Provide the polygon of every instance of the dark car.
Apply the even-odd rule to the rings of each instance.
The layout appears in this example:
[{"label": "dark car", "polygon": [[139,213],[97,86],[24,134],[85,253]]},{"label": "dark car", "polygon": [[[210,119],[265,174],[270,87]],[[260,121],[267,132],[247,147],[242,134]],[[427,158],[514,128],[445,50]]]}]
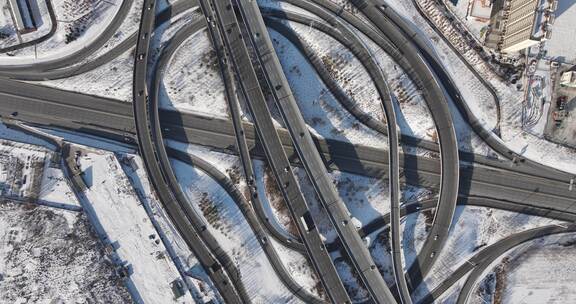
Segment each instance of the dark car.
[{"label": "dark car", "polygon": [[557,99],[556,105],[558,109],[559,110],[563,110],[567,100],[567,96],[559,96]]}]

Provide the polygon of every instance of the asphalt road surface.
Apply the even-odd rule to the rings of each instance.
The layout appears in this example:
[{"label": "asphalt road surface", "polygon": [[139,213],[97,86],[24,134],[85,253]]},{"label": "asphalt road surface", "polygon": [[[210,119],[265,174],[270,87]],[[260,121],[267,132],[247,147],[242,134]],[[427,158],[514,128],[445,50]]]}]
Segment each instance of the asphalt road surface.
[{"label": "asphalt road surface", "polygon": [[210,6],[213,11],[211,21],[218,27],[229,55],[229,59],[238,79],[239,86],[255,123],[259,138],[266,153],[266,157],[281,191],[290,212],[302,239],[313,266],[329,297],[334,303],[343,303],[350,302],[348,295],[337,273],[330,256],[325,248],[320,234],[311,216],[306,202],[301,192],[291,167],[275,129],[268,109],[254,70],[251,64],[249,53],[242,39],[240,28],[230,2],[226,1],[206,1],[204,7]]},{"label": "asphalt road surface", "polygon": [[[0,115],[9,118],[15,112],[19,113],[16,118],[23,121],[58,128],[62,128],[105,137],[134,144],[135,128],[130,104],[120,101],[59,90],[32,84],[0,79],[0,101],[4,106],[0,108]],[[523,205],[532,205],[563,212],[576,213],[576,191],[569,191],[570,180],[563,176],[552,176],[546,171],[528,169],[524,166],[512,166],[508,163],[476,156],[482,163],[462,166],[461,171],[462,178],[471,180],[468,189],[460,189],[460,195],[473,195],[508,201]],[[235,145],[234,129],[228,120],[166,110],[161,112],[160,117],[165,138],[208,146],[224,152],[233,153],[228,147]],[[326,163],[333,169],[375,177],[379,177],[387,173],[388,164],[386,151],[364,146],[353,146],[347,143],[321,139],[315,139]],[[439,187],[440,166],[437,158],[413,157],[406,163],[406,156],[401,153],[400,161],[401,173],[401,181],[435,188]],[[252,156],[263,157],[264,153],[252,124],[244,123],[244,128],[249,145],[256,145]],[[289,158],[294,152],[286,130],[278,129],[278,135]]]},{"label": "asphalt road surface", "polygon": [[204,222],[201,216],[192,206],[183,192],[173,172],[163,143],[158,116],[157,104],[153,104],[148,95],[147,84],[147,63],[149,46],[154,27],[155,13],[155,0],[146,0],[143,5],[134,63],[133,100],[132,105],[134,113],[134,119],[140,151],[142,157],[150,179],[156,193],[182,236],[201,264],[226,303],[250,303],[250,297],[242,284],[241,275],[229,256],[220,246]]},{"label": "asphalt road surface", "polygon": [[288,129],[298,155],[320,201],[324,207],[342,243],[347,255],[371,297],[377,303],[394,303],[395,300],[374,263],[365,243],[358,234],[356,228],[352,225],[350,213],[338,193],[328,174],[327,170],[313,141],[295,100],[274,49],[262,16],[256,2],[240,0],[237,4],[244,23],[248,38],[246,40],[250,41],[266,84]]}]

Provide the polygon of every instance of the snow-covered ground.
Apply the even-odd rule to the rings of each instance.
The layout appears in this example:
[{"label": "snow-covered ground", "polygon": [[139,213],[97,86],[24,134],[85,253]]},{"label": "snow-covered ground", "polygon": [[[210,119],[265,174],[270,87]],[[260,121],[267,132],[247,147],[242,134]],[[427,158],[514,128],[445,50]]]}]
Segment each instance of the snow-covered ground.
[{"label": "snow-covered ground", "polygon": [[61,169],[52,167],[47,165],[44,172],[38,199],[49,202],[56,202],[64,204],[67,206],[80,207],[81,206],[76,197]]},{"label": "snow-covered ground", "polygon": [[526,88],[524,107],[523,119],[524,129],[534,135],[543,138],[547,121],[552,119],[550,109],[554,88],[551,82],[551,78],[550,63],[545,60],[541,60],[536,63],[536,69],[533,75],[528,80],[528,84]]},{"label": "snow-covered ground", "polygon": [[166,251],[141,203],[113,153],[89,152],[79,157],[80,167],[83,173],[83,178],[88,188],[84,193],[87,200],[83,205],[86,211],[99,232],[105,233],[105,242],[114,248],[118,263],[127,267],[129,275],[126,283],[134,296],[144,303],[189,303],[193,300],[188,292],[177,299],[172,290],[172,284],[182,279]]},{"label": "snow-covered ground", "polygon": [[576,292],[573,287],[573,283],[576,279],[575,257],[576,247],[576,236],[572,233],[568,233],[539,239],[520,246],[510,251],[495,263],[481,282],[477,286],[469,303],[478,304],[496,299],[501,303],[519,303],[532,304],[547,303],[551,304],[562,303],[571,303],[576,301]]},{"label": "snow-covered ground", "polygon": [[[48,11],[47,3],[52,3],[49,1],[35,1],[31,3],[32,14],[37,27],[35,30],[28,33],[19,33],[17,30],[12,16],[11,7],[8,0],[0,0],[0,7],[2,11],[0,14],[0,48],[10,47],[19,45],[20,43],[33,41],[48,34],[53,26]],[[26,16],[30,16],[26,11]]]},{"label": "snow-covered ground", "polygon": [[[491,4],[491,0],[459,0],[455,6],[451,0],[441,0],[452,12],[459,20],[465,23],[472,34],[478,39],[483,39],[482,35],[489,23],[482,17],[486,15],[486,10],[488,10],[488,20],[490,16]],[[485,7],[490,4],[489,8]]]},{"label": "snow-covered ground", "polygon": [[[362,144],[372,143],[382,148],[386,148],[386,138],[361,124],[343,108],[317,76],[315,71],[302,54],[285,38],[274,31],[270,29],[270,35],[273,41],[281,63],[284,69],[293,92],[305,120],[315,133],[325,138],[332,138]],[[297,29],[299,33],[308,33],[307,40],[316,42],[313,47],[319,50],[318,54],[320,58],[324,58],[325,62],[330,61],[334,63],[332,67],[338,75],[338,80],[351,79],[356,74],[358,82],[343,88],[347,90],[353,90],[358,93],[357,99],[364,99],[365,103],[375,102],[375,95],[374,86],[366,82],[367,75],[357,60],[344,53],[341,46],[337,42],[321,33],[299,24],[290,23],[290,27]],[[359,86],[360,80],[364,79],[364,86]],[[355,69],[351,69],[353,63],[356,63]]]},{"label": "snow-covered ground", "polygon": [[197,210],[224,251],[228,253],[234,263],[241,273],[242,281],[254,303],[293,303],[299,301],[294,296],[281,282],[270,263],[242,213],[233,200],[217,182],[203,172],[185,163],[173,160],[172,164],[180,183],[193,206]]},{"label": "snow-covered ground", "polygon": [[[562,223],[550,219],[483,207],[467,206],[458,206],[455,215],[449,237],[445,246],[439,254],[437,261],[422,285],[415,292],[415,299],[419,299],[435,287],[482,248],[488,246],[505,237],[518,232],[546,225]],[[408,264],[412,262],[421,247],[426,236],[426,214],[417,214],[406,216],[404,232],[404,253]]]},{"label": "snow-covered ground", "polygon": [[[484,76],[495,88],[501,101],[501,134],[503,142],[511,149],[527,158],[567,172],[576,173],[576,150],[564,147],[540,138],[524,131],[522,127],[522,109],[521,104],[523,97],[523,92],[519,91],[513,86],[509,86],[494,77]],[[459,88],[464,95],[464,99],[479,118],[484,121],[489,130],[492,125],[485,122],[493,121],[493,111],[488,110],[493,107],[493,101],[478,97],[485,95],[479,91],[486,91],[481,86],[476,89],[469,89],[468,82],[475,86],[479,85],[477,80],[469,81],[470,77],[466,76],[469,72],[467,68],[437,36],[423,18],[414,7],[411,1],[403,1],[391,0],[387,2],[399,13],[412,22],[431,39],[436,50],[442,62],[451,74]],[[472,135],[461,130],[470,130],[464,123],[456,109],[451,107],[456,126],[457,134],[461,147],[463,142],[471,141],[473,147],[479,144],[479,148],[483,146],[474,136],[466,138],[465,134]],[[477,153],[488,153],[485,148],[473,149]],[[488,73],[483,67],[479,72]]]},{"label": "snow-covered ground", "polygon": [[0,284],[1,303],[126,303],[131,302],[130,296],[119,277],[115,274],[113,266],[105,256],[103,246],[91,229],[87,218],[81,213],[28,204],[14,203],[4,200],[0,202]]},{"label": "snow-covered ground", "polygon": [[[119,55],[109,62],[95,69],[79,75],[62,79],[53,80],[38,82],[40,84],[87,94],[101,96],[130,102],[132,99],[132,86],[134,53],[132,45],[130,49]],[[137,32],[140,10],[139,6],[135,6],[131,11],[126,19],[122,24],[119,29],[106,44],[91,56],[79,63],[79,65],[89,62],[108,52]],[[159,49],[165,42],[171,38],[173,34],[185,24],[191,22],[192,18],[199,18],[189,10],[175,16],[168,22],[156,29],[153,44],[153,50],[150,61],[149,68],[152,69],[156,57]],[[184,58],[191,58],[187,54]],[[187,79],[188,75],[182,75]]]},{"label": "snow-covered ground", "polygon": [[213,51],[207,31],[203,30],[187,39],[177,50],[168,65],[162,82],[163,88],[160,100],[160,107],[176,109],[187,111],[191,111],[217,117],[228,118],[227,105],[224,94],[224,84],[220,74],[215,52]]},{"label": "snow-covered ground", "polygon": [[[112,20],[120,8],[121,0],[102,1],[88,0],[57,0],[52,2],[58,22],[56,32],[52,37],[41,43],[6,54],[0,54],[0,64],[23,64],[57,58],[71,54],[80,50],[87,44],[103,33],[104,29]],[[48,18],[48,13],[44,12],[42,16]],[[142,0],[133,2],[137,3]]]}]

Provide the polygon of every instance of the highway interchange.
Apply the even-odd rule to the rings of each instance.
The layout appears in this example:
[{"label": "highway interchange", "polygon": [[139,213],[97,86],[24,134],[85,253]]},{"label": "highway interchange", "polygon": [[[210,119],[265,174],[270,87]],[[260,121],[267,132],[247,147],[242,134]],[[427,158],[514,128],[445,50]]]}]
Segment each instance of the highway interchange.
[{"label": "highway interchange", "polygon": [[[326,22],[315,24],[315,28],[333,37],[352,52],[367,70],[377,89],[386,121],[376,121],[358,109],[327,73],[308,45],[280,20],[284,19],[303,24],[314,24],[305,14],[259,8],[255,1],[208,0],[178,1],[162,12],[157,12],[155,0],[145,0],[142,8],[139,31],[93,61],[82,62],[106,43],[126,17],[132,1],[125,0],[107,29],[83,50],[66,57],[38,64],[0,66],[0,117],[32,124],[88,133],[138,146],[155,191],[175,225],[206,271],[225,303],[247,303],[251,301],[236,265],[218,243],[181,188],[170,165],[170,157],[184,161],[206,172],[228,192],[244,215],[282,283],[295,295],[306,303],[321,303],[325,301],[308,292],[291,276],[267,238],[272,237],[287,247],[305,254],[309,259],[331,303],[352,303],[329,253],[335,248],[350,262],[369,296],[365,301],[372,303],[412,303],[410,295],[432,268],[447,239],[457,203],[485,206],[573,222],[576,216],[575,193],[567,189],[573,176],[528,160],[508,149],[492,130],[486,130],[466,105],[456,86],[424,39],[401,17],[379,0],[350,1],[367,18],[367,23],[328,0],[289,0],[285,1],[313,13]],[[365,125],[387,136],[389,150],[383,150],[313,137],[308,131],[265,26],[273,28],[289,39],[307,58],[339,102]],[[224,82],[231,120],[159,109],[158,98],[163,74],[177,47],[189,37],[207,28],[218,58],[219,70]],[[363,33],[386,51],[421,89],[438,131],[438,144],[401,135],[397,129],[395,111],[384,73],[351,28]],[[110,99],[59,90],[18,81],[65,78],[88,71],[108,62],[134,46],[133,105]],[[351,215],[327,173],[333,169],[387,179],[390,191],[391,213],[359,230],[353,225]],[[457,301],[464,304],[476,281],[493,261],[518,245],[542,236],[574,231],[574,225],[545,227],[515,234],[481,250],[421,302],[432,302],[465,275],[471,272]],[[292,235],[267,215],[254,184],[253,158],[266,159],[298,230],[298,235]],[[246,197],[227,177],[202,159],[165,146],[164,139],[204,145],[220,151],[240,155],[244,177],[250,186],[250,197]],[[431,208],[436,210],[431,229],[415,263],[403,270],[399,219],[409,213]],[[451,98],[472,128],[502,158],[494,159],[459,151],[448,102]],[[390,223],[392,255],[396,286],[387,286],[362,237]],[[294,166],[303,168],[338,235],[336,244],[324,244],[293,170]],[[162,48],[150,74],[149,56],[154,29],[174,15],[197,6],[202,15],[183,27]],[[437,200],[400,205],[400,182],[434,188],[439,191]],[[398,150],[399,142],[439,153],[438,159],[406,155]],[[266,98],[272,98],[287,129],[275,128]],[[246,103],[254,124],[240,118],[240,103]]]}]

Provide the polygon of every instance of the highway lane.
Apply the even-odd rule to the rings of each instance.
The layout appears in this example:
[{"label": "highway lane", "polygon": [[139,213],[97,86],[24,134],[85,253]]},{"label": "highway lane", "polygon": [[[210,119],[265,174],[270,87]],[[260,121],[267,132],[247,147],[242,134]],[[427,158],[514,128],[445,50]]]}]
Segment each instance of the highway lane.
[{"label": "highway lane", "polygon": [[412,0],[413,5],[417,9],[420,14],[426,21],[439,37],[441,37],[444,41],[468,68],[472,72],[479,82],[481,82],[488,91],[494,100],[496,108],[496,125],[493,131],[497,136],[500,136],[501,111],[500,100],[498,96],[496,88],[488,81],[482,77],[476,69],[441,31],[425,12],[418,1]]},{"label": "highway lane", "polygon": [[210,6],[213,11],[214,22],[220,32],[232,66],[236,75],[241,93],[246,102],[256,126],[256,130],[268,161],[280,190],[287,205],[293,220],[297,227],[313,266],[321,281],[330,300],[335,303],[350,303],[350,299],[337,273],[330,256],[324,246],[321,235],[318,231],[299,186],[272,121],[271,116],[251,62],[249,53],[244,44],[238,23],[231,3],[227,1],[210,1]]},{"label": "highway lane", "polygon": [[134,0],[123,0],[121,5],[116,14],[111,21],[96,38],[90,41],[82,48],[66,56],[45,60],[35,62],[31,64],[13,64],[0,66],[0,76],[7,77],[17,78],[21,75],[24,76],[33,73],[40,73],[47,70],[60,68],[74,64],[88,57],[102,47],[117,31],[121,24],[123,23],[131,8]]},{"label": "highway lane", "polygon": [[[484,207],[491,208],[519,213],[533,216],[537,216],[572,223],[576,222],[576,215],[553,210],[510,202],[482,197],[459,197],[457,205]],[[400,210],[401,217],[424,210],[429,210],[435,208],[437,199],[428,199],[418,202],[406,203]],[[360,236],[364,237],[386,227],[389,223],[389,217],[385,216],[376,219],[366,224],[359,229]],[[338,250],[340,241],[336,241],[326,244],[328,250],[333,251]]]},{"label": "highway lane", "polygon": [[[220,73],[222,77],[225,88],[225,94],[231,120],[236,140],[236,147],[242,166],[242,170],[250,192],[250,200],[261,222],[267,230],[269,234],[286,247],[303,252],[306,250],[300,239],[290,233],[279,224],[275,216],[268,216],[266,209],[258,193],[257,183],[255,183],[255,176],[249,146],[243,129],[240,105],[236,92],[236,88],[234,75],[225,51],[225,46],[218,30],[214,26],[209,26],[208,28],[213,47],[216,53],[219,65]],[[209,8],[203,7],[206,18],[210,20],[214,19]],[[205,5],[203,1],[201,5]]]},{"label": "highway lane", "polygon": [[418,51],[395,25],[382,18],[373,1],[355,0],[351,2],[399,49],[402,48],[404,52],[400,55],[395,52],[392,56],[404,69],[417,87],[421,89],[435,124],[440,148],[441,160],[441,178],[439,199],[432,226],[415,262],[410,267],[408,272],[409,282],[412,288],[416,288],[432,267],[437,258],[437,254],[443,247],[447,239],[457,201],[459,181],[459,161],[458,146],[453,123],[447,100],[442,89],[428,66]]},{"label": "highway lane", "polygon": [[289,270],[285,267],[284,263],[272,244],[268,241],[268,236],[260,221],[251,206],[242,193],[227,176],[214,166],[198,157],[186,153],[176,149],[168,148],[167,151],[170,156],[178,160],[188,164],[201,170],[214,179],[228,194],[233,200],[241,211],[259,242],[273,268],[283,284],[289,290],[300,299],[306,303],[319,304],[326,302],[309,292],[292,277]]},{"label": "highway lane", "polygon": [[134,122],[136,127],[139,149],[149,177],[157,195],[169,214],[179,232],[202,265],[226,303],[250,303],[250,299],[242,283],[239,272],[230,258],[218,244],[200,215],[192,206],[180,187],[172,169],[163,144],[158,115],[157,106],[149,99],[147,85],[147,73],[148,53],[151,37],[153,33],[156,3],[154,0],[146,0],[143,5],[134,62],[133,99]]},{"label": "highway lane", "polygon": [[[316,296],[310,293],[293,279],[272,244],[268,241],[268,237],[259,218],[246,200],[243,194],[228,177],[211,164],[193,155],[189,155],[181,151],[168,148],[166,153],[205,172],[222,186],[227,192],[241,211],[252,230],[280,280],[285,286],[289,290],[296,296],[306,303],[312,303],[319,304],[325,302]],[[187,39],[204,27],[204,20],[197,20],[197,21],[186,25],[174,35],[161,51],[159,59],[154,70],[150,96],[153,100],[151,105],[158,105],[158,103],[161,81],[164,77],[164,73],[168,64],[178,47]],[[249,155],[247,160],[251,162]]]},{"label": "highway lane", "polygon": [[42,36],[38,38],[28,41],[14,45],[2,48],[0,48],[0,53],[6,53],[21,49],[27,47],[39,44],[47,40],[53,36],[57,29],[58,22],[54,10],[51,0],[45,0],[47,10],[49,15],[50,23],[50,28],[49,32]]},{"label": "highway lane", "polygon": [[[382,72],[378,65],[356,36],[344,27],[338,27],[332,31],[325,27],[325,33],[337,33],[338,31],[350,41],[338,38],[345,46],[352,50],[353,54],[364,63],[377,88],[385,115],[386,122],[386,134],[391,134],[388,136],[389,156],[388,181],[390,192],[391,211],[390,215],[392,221],[391,238],[394,275],[397,283],[399,297],[402,303],[411,303],[410,297],[402,266],[402,261],[400,225],[400,201],[398,133],[395,114],[391,96]],[[317,70],[325,82],[331,82],[334,89],[341,91],[340,87],[334,82],[328,72],[323,66],[321,60],[304,40],[300,39],[297,34],[286,25],[273,19],[265,18],[267,24],[291,41]],[[305,24],[314,24],[311,19],[287,12],[273,12],[277,16],[283,14],[288,20],[295,21]],[[313,26],[321,28],[323,24]],[[342,35],[333,35],[339,37]]]},{"label": "highway lane", "polygon": [[[64,128],[133,143],[135,132],[131,104],[105,98],[64,91],[32,84],[0,79],[0,115],[9,118],[13,112],[18,112],[17,119],[28,122],[56,128]],[[576,212],[576,191],[569,191],[569,179],[547,177],[548,173],[542,172],[543,177],[536,171],[525,171],[525,167],[513,166],[499,161],[485,159],[488,165],[478,164],[463,165],[461,173],[463,179],[471,181],[469,189],[461,189],[461,194],[483,196],[572,213]],[[217,150],[229,153],[235,153],[227,148],[235,145],[234,131],[230,121],[191,113],[181,113],[165,110],[161,113],[161,120],[165,137],[179,141],[209,146]],[[375,177],[387,174],[388,162],[387,152],[381,149],[322,139],[315,139],[324,159],[331,169],[337,169],[347,172]],[[409,163],[404,163],[405,157],[400,153],[401,181],[438,188],[440,168],[438,160],[419,156]],[[254,157],[264,157],[264,152],[256,138],[256,134],[253,124],[243,123],[249,146],[255,146],[252,152]],[[288,156],[292,156],[294,152],[289,135],[284,129],[278,129],[278,135]]]},{"label": "highway lane", "polygon": [[571,224],[564,227],[555,225],[551,225],[532,229],[513,234],[489,246],[485,247],[480,251],[470,258],[459,267],[446,279],[419,302],[420,304],[433,303],[437,299],[452,286],[458,282],[462,278],[472,270],[474,275],[471,274],[460,293],[458,300],[459,304],[468,297],[472,291],[475,283],[485,268],[490,266],[494,261],[510,250],[529,241],[546,236],[563,233],[576,232],[576,225]]},{"label": "highway lane", "polygon": [[[241,14],[246,32],[246,40],[249,41],[255,54],[257,65],[265,80],[261,83],[271,94],[293,141],[294,147],[320,202],[326,211],[341,241],[347,257],[351,261],[358,276],[366,288],[371,298],[377,303],[392,303],[396,302],[381,274],[378,270],[365,243],[360,237],[354,225],[350,225],[352,218],[330,177],[311,136],[293,95],[278,58],[257,3],[253,1],[240,0],[236,2],[238,10]],[[394,110],[390,101],[385,105],[386,115],[390,124],[389,128],[394,131],[390,138],[393,149],[397,149],[397,142]],[[393,186],[398,182],[393,179],[396,168],[396,178],[398,173],[397,163],[393,157],[398,155],[396,150],[391,150],[390,168],[392,197],[397,199],[398,189]],[[389,98],[388,94],[382,98]]]},{"label": "highway lane", "polygon": [[439,78],[464,119],[478,136],[483,139],[486,144],[501,155],[510,159],[521,166],[525,166],[535,171],[543,171],[555,175],[567,177],[572,175],[568,173],[539,163],[521,155],[511,149],[492,130],[488,130],[464,100],[455,83],[430,45],[412,23],[408,22],[402,17],[380,0],[369,0],[379,2],[378,10],[392,22],[402,30],[418,48],[422,53],[424,57]]}]

